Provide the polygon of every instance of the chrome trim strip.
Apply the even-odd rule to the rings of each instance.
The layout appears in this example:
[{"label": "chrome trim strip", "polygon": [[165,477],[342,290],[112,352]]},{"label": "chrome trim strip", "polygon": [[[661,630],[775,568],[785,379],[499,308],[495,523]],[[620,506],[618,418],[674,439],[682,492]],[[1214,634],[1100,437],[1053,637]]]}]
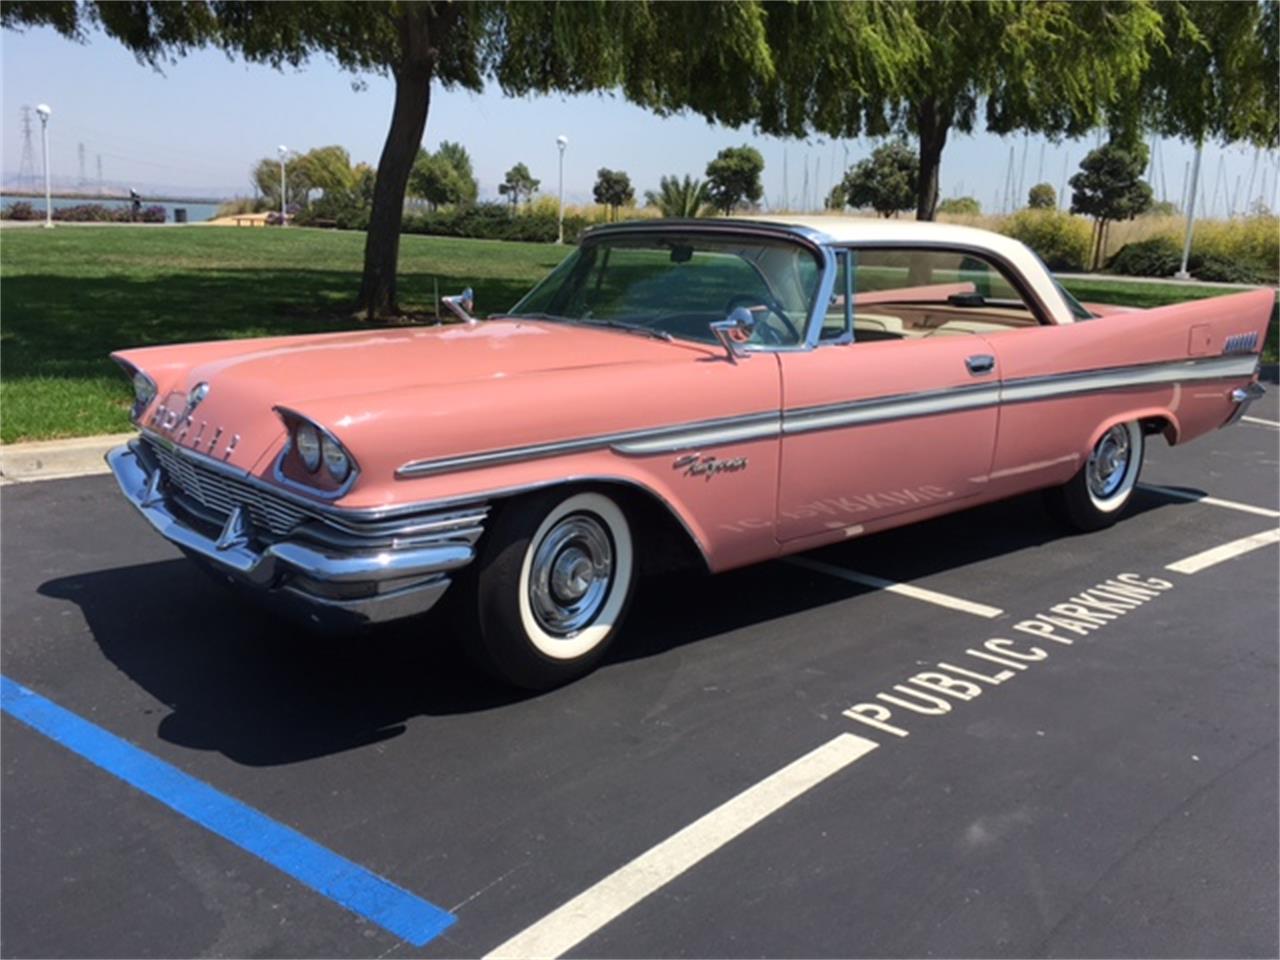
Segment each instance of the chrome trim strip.
[{"label": "chrome trim strip", "polygon": [[1001,403],[1020,403],[1064,396],[1181,382],[1192,382],[1253,375],[1257,362],[1257,356],[1241,357],[1216,357],[1109,368],[1097,370],[1011,380],[1001,383]]},{"label": "chrome trim strip", "polygon": [[410,461],[396,471],[397,479],[409,479],[464,469],[481,468],[559,455],[609,448],[624,456],[644,456],[835,428],[983,408],[1004,403],[1019,403],[1064,396],[1171,383],[1205,381],[1252,375],[1257,368],[1258,356],[1216,357],[1120,367],[970,385],[788,410],[779,414],[763,413],[481,452],[458,457]]},{"label": "chrome trim strip", "polygon": [[759,439],[777,435],[780,418],[778,412],[766,412],[676,425],[643,429],[481,452],[455,457],[411,461],[398,468],[395,475],[399,479],[408,479],[465,469],[496,466],[519,461],[612,448],[623,455],[638,456],[687,449],[694,446]]},{"label": "chrome trim strip", "polygon": [[940,390],[861,400],[838,404],[788,411],[783,420],[783,434],[787,435],[943,413],[951,413],[998,405],[1000,392],[999,384],[995,382]]}]

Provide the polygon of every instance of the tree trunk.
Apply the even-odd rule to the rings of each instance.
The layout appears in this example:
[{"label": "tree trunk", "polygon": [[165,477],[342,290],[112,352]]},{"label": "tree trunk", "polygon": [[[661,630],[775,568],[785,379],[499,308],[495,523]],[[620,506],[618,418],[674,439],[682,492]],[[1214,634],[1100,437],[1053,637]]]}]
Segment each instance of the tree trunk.
[{"label": "tree trunk", "polygon": [[920,165],[917,192],[917,205],[916,220],[931,221],[935,219],[939,193],[939,178],[941,158],[948,134],[952,116],[952,109],[942,107],[932,98],[926,98],[917,107],[916,122],[920,144]]},{"label": "tree trunk", "polygon": [[366,319],[397,314],[396,277],[404,201],[408,178],[422,140],[429,108],[432,65],[429,61],[399,66],[394,72],[396,92],[391,124],[377,168],[370,219],[366,239],[363,274],[359,297],[359,306]]}]

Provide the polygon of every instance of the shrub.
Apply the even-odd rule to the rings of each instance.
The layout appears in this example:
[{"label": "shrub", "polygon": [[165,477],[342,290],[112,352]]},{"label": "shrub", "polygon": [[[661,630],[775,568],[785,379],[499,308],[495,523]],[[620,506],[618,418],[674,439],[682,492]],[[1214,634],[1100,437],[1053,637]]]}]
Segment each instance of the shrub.
[{"label": "shrub", "polygon": [[1037,210],[1025,209],[1007,218],[1000,227],[1000,232],[1024,243],[1034,251],[1051,270],[1082,270],[1090,251],[1090,228],[1087,222],[1057,210]]},{"label": "shrub", "polygon": [[1233,220],[1196,222],[1192,251],[1203,259],[1216,258],[1223,261],[1236,262],[1267,279],[1275,280],[1280,272],[1280,219],[1273,215],[1257,215]]},{"label": "shrub", "polygon": [[1196,279],[1210,281],[1230,283],[1259,284],[1265,282],[1265,278],[1249,264],[1211,254],[1206,256],[1193,258],[1199,262],[1189,265],[1189,270]]},{"label": "shrub", "polygon": [[1170,277],[1179,270],[1181,263],[1181,248],[1171,237],[1157,236],[1149,239],[1126,244],[1112,258],[1107,266],[1111,272],[1127,276]]},{"label": "shrub", "polygon": [[18,221],[29,221],[43,217],[43,211],[37,211],[30,202],[18,201],[0,211],[0,218]]},{"label": "shrub", "polygon": [[938,202],[937,212],[941,214],[975,216],[981,214],[981,207],[979,201],[971,196],[963,196],[959,197],[946,198]]}]

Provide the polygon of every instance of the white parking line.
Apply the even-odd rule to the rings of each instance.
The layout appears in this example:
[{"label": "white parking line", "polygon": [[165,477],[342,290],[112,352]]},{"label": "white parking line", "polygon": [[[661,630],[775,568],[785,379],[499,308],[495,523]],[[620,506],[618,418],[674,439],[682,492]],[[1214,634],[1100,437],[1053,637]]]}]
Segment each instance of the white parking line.
[{"label": "white parking line", "polygon": [[1183,574],[1194,574],[1222,562],[1229,560],[1267,545],[1280,542],[1280,527],[1231,542],[1196,554],[1171,564],[1167,565],[1166,569]]},{"label": "white parking line", "polygon": [[1002,609],[922,588],[852,571],[803,556],[785,558],[785,562],[847,580],[861,585],[883,590],[951,609],[987,618],[995,618],[1004,614]]},{"label": "white parking line", "polygon": [[1268,420],[1261,418],[1246,416],[1241,417],[1242,421],[1276,428],[1280,428],[1280,422]]},{"label": "white parking line", "polygon": [[1144,483],[1138,485],[1142,489],[1178,499],[1210,505],[1266,517],[1280,518],[1280,511],[1248,504],[1201,495],[1190,492],[1157,485]]},{"label": "white parking line", "polygon": [[612,920],[762,820],[839,771],[852,764],[879,746],[874,741],[848,733],[843,733],[758,782],[595,884],[487,954],[485,959],[558,958]]}]

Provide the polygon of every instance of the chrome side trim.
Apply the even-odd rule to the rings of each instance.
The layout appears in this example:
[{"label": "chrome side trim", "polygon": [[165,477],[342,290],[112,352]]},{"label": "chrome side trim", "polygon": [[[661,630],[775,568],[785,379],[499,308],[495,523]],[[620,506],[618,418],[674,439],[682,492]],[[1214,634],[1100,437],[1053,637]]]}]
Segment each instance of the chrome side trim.
[{"label": "chrome side trim", "polygon": [[783,421],[783,435],[790,435],[843,427],[983,408],[997,405],[1000,397],[999,383],[991,383],[863,400],[786,412]]},{"label": "chrome side trim", "polygon": [[624,455],[637,456],[676,451],[700,445],[745,441],[777,435],[780,415],[775,411],[654,428],[650,428],[481,452],[455,457],[411,461],[398,468],[395,475],[399,479],[408,479],[465,469],[495,466],[515,462],[610,448]]},{"label": "chrome side trim", "polygon": [[1064,396],[1156,385],[1232,378],[1238,376],[1252,376],[1257,365],[1257,356],[1207,358],[1120,367],[1007,381],[1001,384],[1001,403],[1018,403]]},{"label": "chrome side trim", "polygon": [[409,479],[465,469],[473,469],[608,448],[623,456],[645,456],[835,428],[1066,396],[1165,384],[1218,380],[1251,375],[1256,371],[1258,356],[1204,358],[1119,367],[970,385],[788,410],[781,413],[762,413],[480,452],[457,457],[410,461],[396,471],[397,479]]}]

